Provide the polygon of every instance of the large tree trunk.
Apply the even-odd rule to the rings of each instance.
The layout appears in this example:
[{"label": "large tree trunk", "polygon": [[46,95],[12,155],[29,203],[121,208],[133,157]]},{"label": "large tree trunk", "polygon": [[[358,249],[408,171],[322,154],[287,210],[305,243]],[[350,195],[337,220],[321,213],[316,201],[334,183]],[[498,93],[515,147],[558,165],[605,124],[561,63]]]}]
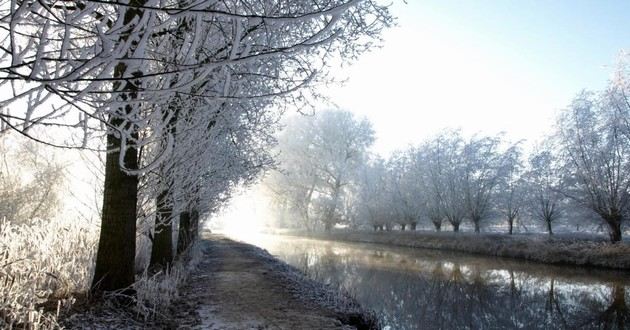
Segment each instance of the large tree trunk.
[{"label": "large tree trunk", "polygon": [[609,224],[610,230],[610,236],[611,242],[616,243],[621,241],[622,239],[621,223],[616,223],[614,224]]},{"label": "large tree trunk", "polygon": [[199,227],[199,223],[200,217],[199,212],[195,209],[194,208],[191,212],[190,221],[190,228],[189,232],[190,242],[191,244],[197,239]]},{"label": "large tree trunk", "polygon": [[[138,178],[133,175],[127,175],[119,166],[119,158],[122,144],[120,138],[110,131],[107,135],[107,149],[113,151],[108,153],[106,157],[104,191],[101,227],[94,274],[91,287],[93,291],[112,291],[124,289],[125,293],[130,294],[134,293],[131,287],[134,281],[134,273],[136,238],[136,217]],[[144,13],[141,8],[147,0],[131,0],[128,7],[124,7],[123,26],[131,26],[129,30],[122,31],[120,38],[120,43],[127,43],[130,35],[135,26],[131,25],[132,21],[140,19]],[[121,96],[113,96],[132,103],[137,98],[138,84],[129,80],[124,81],[119,80],[114,82],[113,89],[122,92]],[[128,145],[124,153],[123,163],[127,169],[138,169],[138,160],[137,149],[132,145]],[[135,110],[129,103],[119,110],[121,115],[112,114],[108,120],[111,127],[121,127],[125,125],[124,116],[130,114]],[[121,61],[115,66],[113,77],[118,78],[131,75],[140,76],[140,72],[128,72],[128,67],[126,63]],[[131,54],[137,49],[137,43],[132,43],[129,48],[127,54]],[[138,132],[130,134],[132,139],[138,139]]]},{"label": "large tree trunk", "polygon": [[603,217],[606,222],[608,226],[610,239],[612,243],[620,242],[622,239],[622,233],[621,228],[622,216],[615,214],[603,216]]},{"label": "large tree trunk", "polygon": [[410,230],[412,231],[416,231],[417,225],[417,223],[415,222],[411,222],[410,225]]},{"label": "large tree trunk", "polygon": [[180,255],[187,250],[190,245],[192,240],[191,227],[191,216],[189,211],[185,211],[180,214],[178,233],[177,246],[177,254]]},{"label": "large tree trunk", "polygon": [[553,235],[552,225],[552,221],[548,220],[546,220],[547,227],[548,233],[549,235]]},{"label": "large tree trunk", "polygon": [[194,209],[191,211],[183,211],[180,215],[177,244],[177,254],[180,255],[184,253],[192,244],[196,240],[198,232],[199,220],[199,213]]},{"label": "large tree trunk", "polygon": [[455,232],[459,232],[460,222],[451,222],[452,228],[453,226],[453,231]]},{"label": "large tree trunk", "polygon": [[475,233],[480,233],[480,219],[475,217],[473,217],[472,220],[474,224],[474,229]]},{"label": "large tree trunk", "polygon": [[153,238],[153,243],[151,252],[150,267],[153,270],[168,268],[173,261],[172,218],[172,207],[168,201],[168,188],[159,194],[156,201],[157,209],[155,220],[155,228]]},{"label": "large tree trunk", "polygon": [[406,227],[406,224],[401,224],[401,231],[405,231]]},{"label": "large tree trunk", "polygon": [[440,220],[433,220],[432,222],[435,228],[436,232],[440,232],[441,230],[442,221]]},{"label": "large tree trunk", "polygon": [[513,233],[513,227],[514,219],[510,217],[509,216],[507,223],[508,221],[508,231],[509,235],[512,235]]},{"label": "large tree trunk", "polygon": [[[114,151],[106,155],[104,194],[101,227],[94,274],[91,288],[96,291],[111,291],[130,288],[134,281],[134,272],[136,241],[136,214],[138,177],[132,175],[128,175],[121,170],[118,160],[120,151]],[[126,168],[135,169],[138,165],[136,148],[131,148],[125,152],[124,160]],[[121,147],[121,140],[112,134],[107,134],[107,144],[109,149],[116,150]],[[120,119],[111,119],[112,125],[121,124]]]}]

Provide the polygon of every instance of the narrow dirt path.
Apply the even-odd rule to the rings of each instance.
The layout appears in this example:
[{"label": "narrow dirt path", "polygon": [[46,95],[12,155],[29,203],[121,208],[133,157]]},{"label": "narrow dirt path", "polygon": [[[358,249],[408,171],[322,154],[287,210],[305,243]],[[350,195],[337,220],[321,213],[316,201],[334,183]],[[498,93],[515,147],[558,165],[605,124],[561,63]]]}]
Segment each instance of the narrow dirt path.
[{"label": "narrow dirt path", "polygon": [[204,258],[180,292],[181,301],[175,303],[173,326],[179,328],[208,329],[354,329],[354,327],[344,326],[335,312],[315,299],[309,298],[301,284],[291,278],[278,262],[265,255],[258,249],[246,244],[236,242],[217,235],[209,235],[203,242]]}]

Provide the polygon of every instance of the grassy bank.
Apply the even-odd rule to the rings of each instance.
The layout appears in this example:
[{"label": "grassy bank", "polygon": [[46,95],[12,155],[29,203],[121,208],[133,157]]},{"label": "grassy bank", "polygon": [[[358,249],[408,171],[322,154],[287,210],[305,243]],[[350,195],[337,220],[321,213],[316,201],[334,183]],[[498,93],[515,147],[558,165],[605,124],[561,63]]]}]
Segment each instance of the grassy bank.
[{"label": "grassy bank", "polygon": [[277,277],[281,278],[286,288],[295,296],[299,299],[307,301],[317,308],[324,310],[323,314],[336,319],[344,325],[350,327],[358,329],[380,329],[376,315],[372,312],[362,307],[351,294],[339,286],[333,285],[326,285],[308,277],[300,270],[284,262],[269,254],[268,252],[254,246],[249,246],[256,250],[256,254],[260,259],[265,261],[274,272]]},{"label": "grassy bank", "polygon": [[105,324],[111,323],[112,317],[123,319],[122,315],[126,313],[130,316],[124,325],[134,324],[140,326],[161,316],[178,294],[178,287],[185,282],[188,274],[198,260],[197,248],[193,247],[186,258],[180,258],[168,271],[149,275],[141,261],[148,260],[149,249],[140,240],[138,251],[139,268],[134,287],[137,293],[135,306],[126,310],[116,310],[102,311],[100,318],[88,314],[107,306],[107,302],[88,299],[98,238],[98,227],[94,224],[76,219],[62,219],[46,221],[35,221],[30,224],[14,224],[0,220],[0,329],[25,329],[40,330],[57,329],[61,327],[72,328],[82,328],[101,321]]},{"label": "grassy bank", "polygon": [[329,233],[298,231],[288,231],[281,234],[328,240],[351,242],[372,243],[415,248],[445,250],[499,257],[522,259],[538,262],[551,264],[572,265],[615,269],[630,270],[630,246],[627,242],[612,244],[602,239],[585,237],[575,237],[567,235],[550,236],[543,234],[511,235],[486,233],[478,234],[471,233],[433,232],[422,231],[406,232],[333,231]]}]

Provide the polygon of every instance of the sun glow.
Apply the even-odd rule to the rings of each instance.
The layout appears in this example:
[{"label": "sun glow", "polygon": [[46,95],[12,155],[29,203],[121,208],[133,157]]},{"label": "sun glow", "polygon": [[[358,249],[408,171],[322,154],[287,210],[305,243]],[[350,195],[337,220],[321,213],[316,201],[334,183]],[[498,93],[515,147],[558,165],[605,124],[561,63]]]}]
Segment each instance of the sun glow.
[{"label": "sun glow", "polygon": [[229,205],[213,219],[209,222],[209,228],[211,231],[223,234],[233,238],[249,242],[257,241],[261,240],[266,228],[266,222],[268,218],[268,211],[264,204],[266,200],[262,195],[261,189],[253,189],[248,191],[242,191],[233,197]]}]

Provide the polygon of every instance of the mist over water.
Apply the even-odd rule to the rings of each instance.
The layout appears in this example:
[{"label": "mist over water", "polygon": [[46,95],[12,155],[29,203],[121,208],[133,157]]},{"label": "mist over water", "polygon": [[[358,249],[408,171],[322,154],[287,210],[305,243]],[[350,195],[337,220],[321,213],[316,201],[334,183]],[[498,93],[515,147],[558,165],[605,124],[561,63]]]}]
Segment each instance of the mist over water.
[{"label": "mist over water", "polygon": [[365,308],[375,311],[385,329],[496,329],[501,328],[544,329],[590,329],[594,328],[623,329],[630,327],[630,274],[622,272],[540,264],[518,260],[484,257],[441,251],[410,249],[358,243],[344,243],[266,235],[251,236],[242,238],[267,250],[272,254],[303,271],[309,276],[317,280],[342,287],[354,295]]}]

